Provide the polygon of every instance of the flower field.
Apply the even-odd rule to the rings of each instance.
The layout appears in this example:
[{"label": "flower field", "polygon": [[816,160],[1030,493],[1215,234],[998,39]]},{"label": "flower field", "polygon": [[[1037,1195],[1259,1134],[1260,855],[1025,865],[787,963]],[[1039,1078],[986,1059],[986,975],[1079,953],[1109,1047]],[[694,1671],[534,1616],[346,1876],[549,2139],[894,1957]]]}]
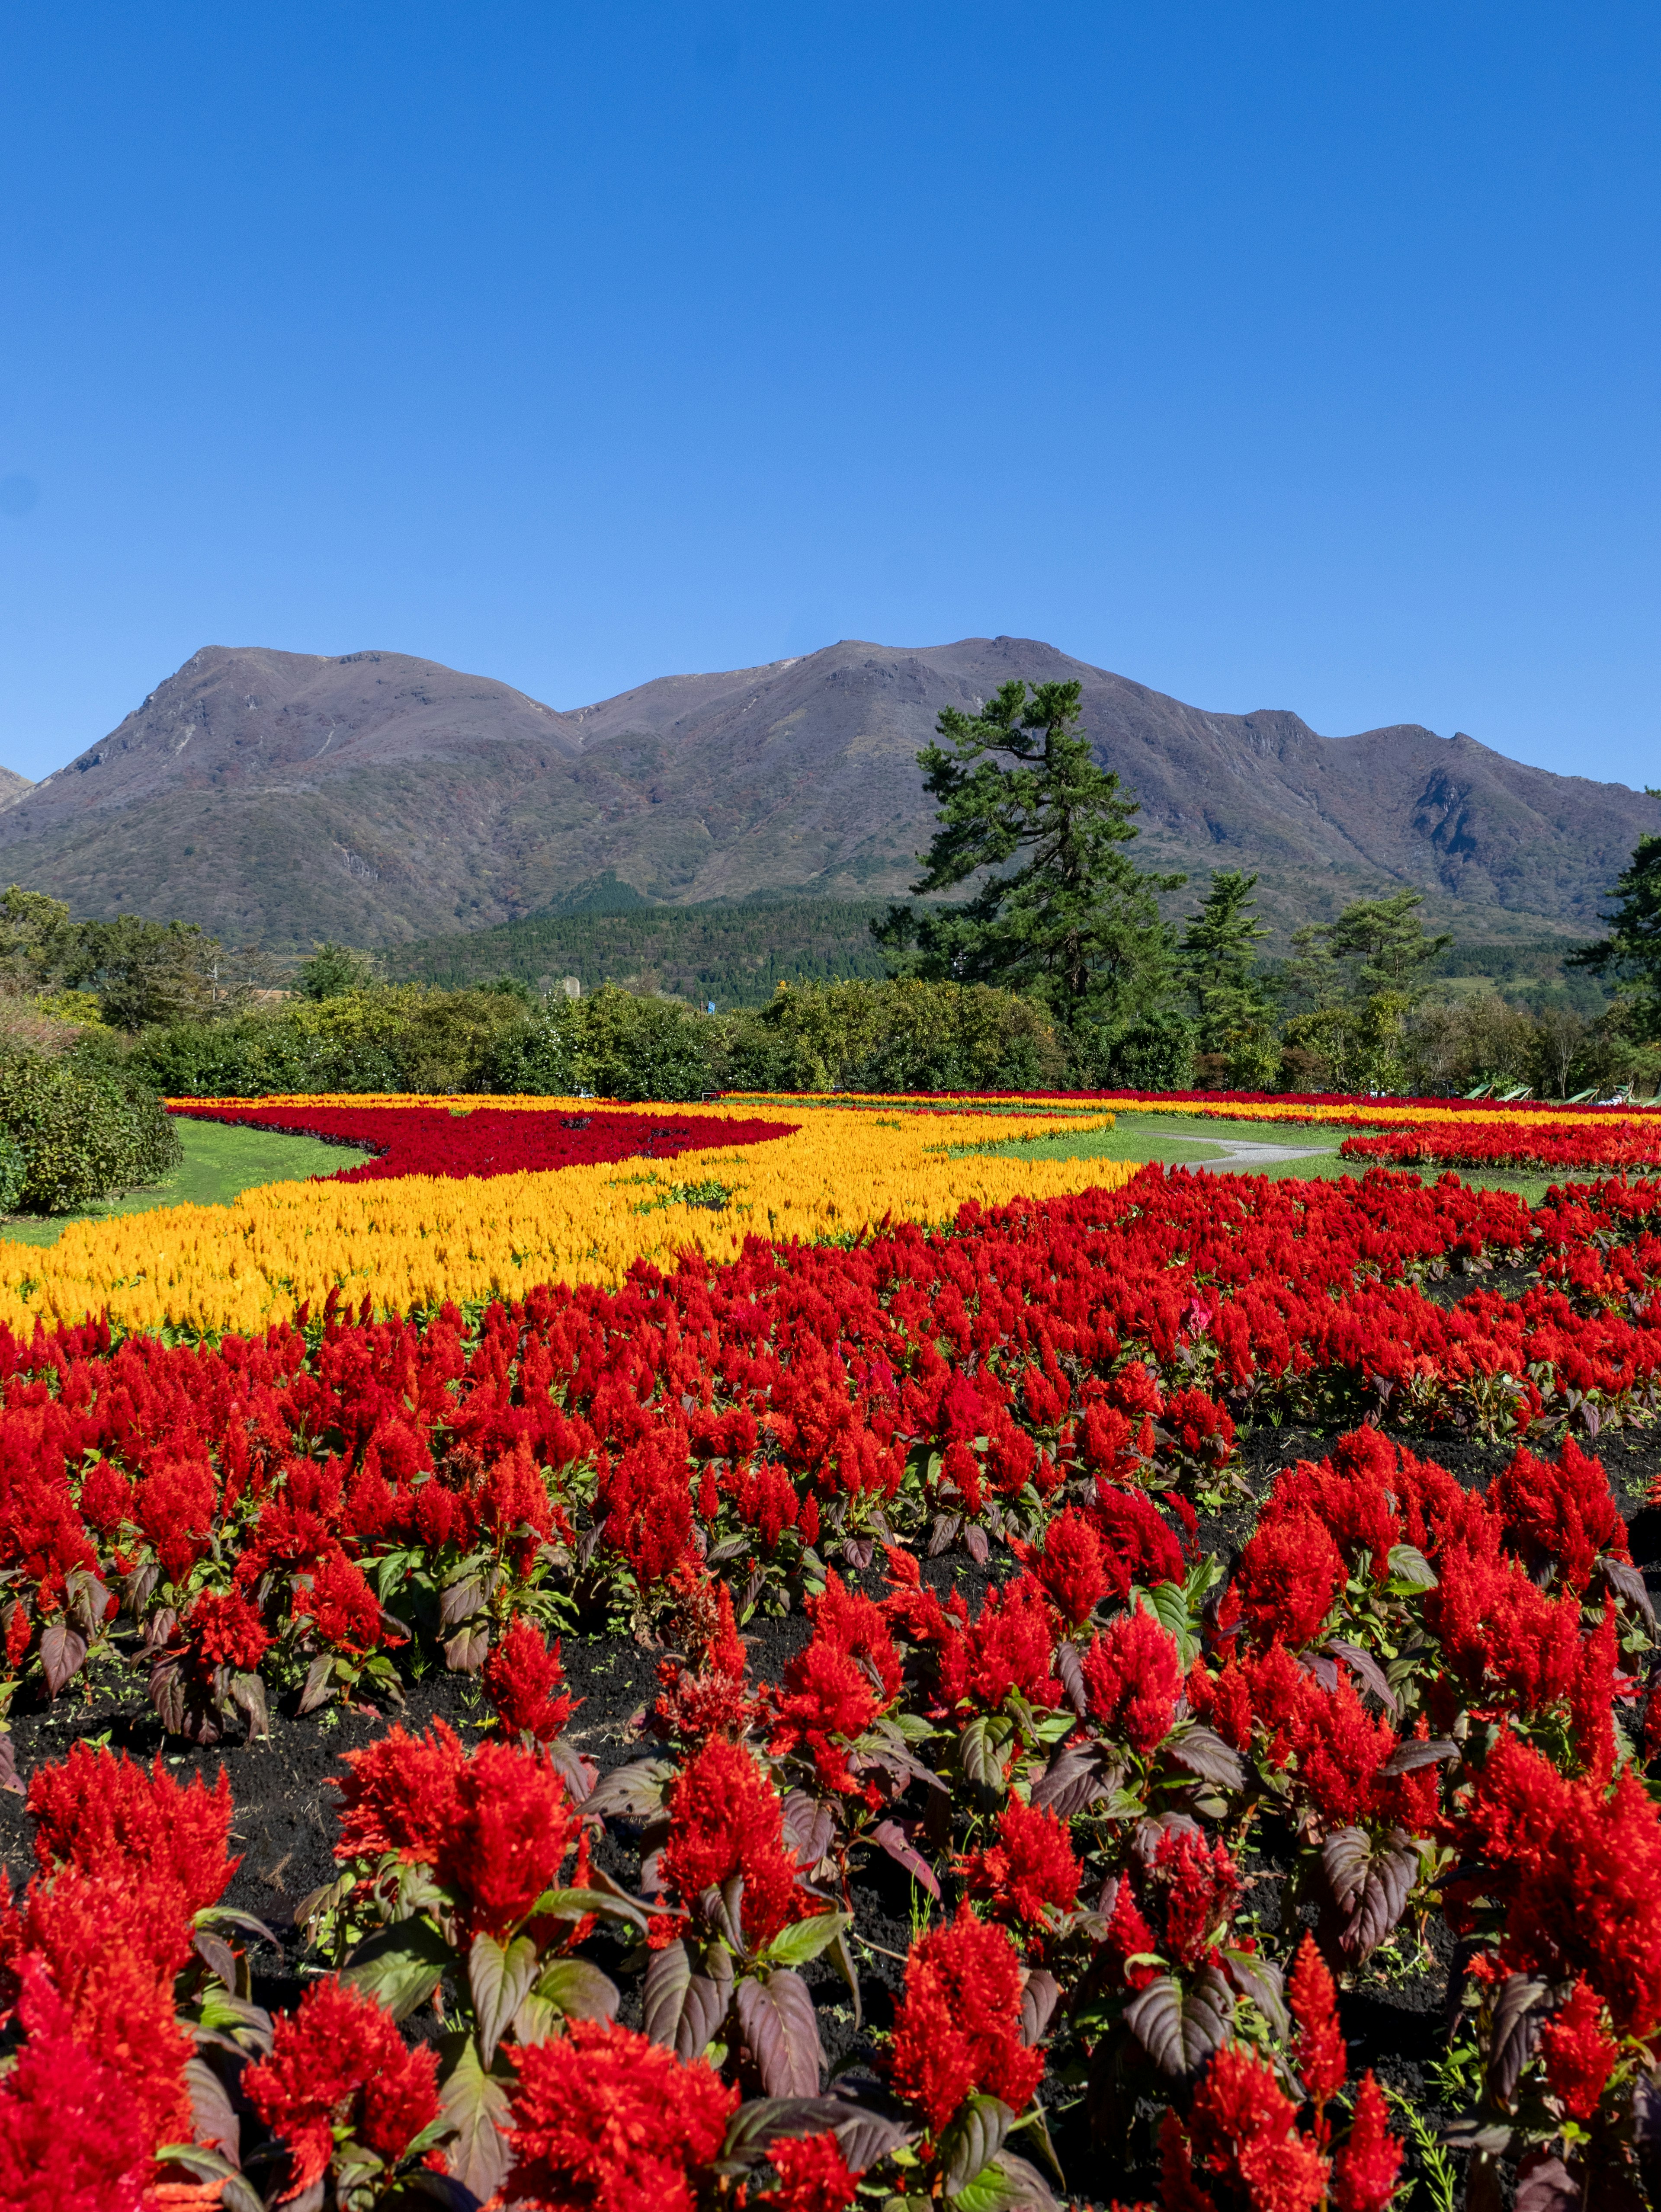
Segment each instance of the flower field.
[{"label": "flower field", "polygon": [[[1381,2212],[1388,2203],[1641,2206],[1661,2198],[1661,1701],[1651,1585],[1661,1491],[1661,1182],[1625,1173],[1555,1187],[1543,1202],[1390,1170],[1308,1182],[977,1154],[975,1146],[1105,1124],[1115,1101],[743,1102],[626,1111],[578,1102],[240,1101],[208,1110],[374,1146],[369,1179],[269,1186],[239,1202],[71,1226],[56,1248],[6,1250],[0,1300],[1,1842],[20,1879],[0,1917],[0,2205],[645,2208],[1157,2205],[1178,2212]],[[1451,1145],[1503,1124],[1468,1109],[1435,1119]],[[1567,1122],[1512,1116],[1515,1158]]]}]

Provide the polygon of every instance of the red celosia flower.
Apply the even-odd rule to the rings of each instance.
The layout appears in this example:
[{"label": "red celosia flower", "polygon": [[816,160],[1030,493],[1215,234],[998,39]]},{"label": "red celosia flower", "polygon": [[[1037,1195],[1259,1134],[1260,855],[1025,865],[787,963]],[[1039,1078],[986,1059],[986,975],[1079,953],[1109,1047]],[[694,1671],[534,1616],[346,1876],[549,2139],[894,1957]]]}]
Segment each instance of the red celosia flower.
[{"label": "red celosia flower", "polygon": [[1619,2047],[1606,2031],[1603,2006],[1584,1977],[1579,1978],[1567,2001],[1542,2026],[1540,2040],[1548,2079],[1553,2094],[1571,2118],[1585,2122],[1592,2117],[1619,2054]]},{"label": "red celosia flower", "polygon": [[435,1721],[429,1736],[411,1738],[399,1723],[363,1749],[344,1753],[346,1778],[331,1780],[339,1797],[338,1810],[339,1837],[333,1851],[336,1859],[374,1858],[392,1850],[406,1863],[435,1864],[454,1803],[457,1776],[465,1757],[456,1735],[441,1721]]},{"label": "red celosia flower", "polygon": [[222,1666],[239,1672],[255,1672],[272,1641],[254,1607],[239,1591],[220,1594],[204,1590],[198,1595],[185,1618],[184,1629],[193,1659],[206,1672]]},{"label": "red celosia flower", "polygon": [[73,2036],[117,2074],[134,2100],[144,2139],[149,2145],[188,2138],[191,2106],[184,2073],[192,2048],[174,2021],[173,1978],[191,1951],[191,1924],[181,1911],[178,1887],[123,1872],[116,1862],[98,1877],[66,1864],[49,1881],[39,1875],[30,1884],[21,1914],[0,1946],[0,1962],[17,1971],[30,1955],[46,1970],[66,2011]]},{"label": "red celosia flower", "polygon": [[1241,2188],[1256,2212],[1311,2212],[1325,2193],[1329,2166],[1313,2142],[1294,2133],[1296,2109],[1281,2088],[1272,2068],[1238,2045],[1226,2044],[1214,2055],[1195,2092],[1189,2122],[1195,2161],[1201,2171]]},{"label": "red celosia flower", "polygon": [[361,1656],[381,1643],[382,1631],[380,1603],[362,1571],[338,1549],[326,1553],[313,1572],[310,1585],[296,1587],[293,1607],[295,1618],[311,1617],[319,1641],[351,1656]]},{"label": "red celosia flower", "polygon": [[125,1757],[77,1742],[60,1765],[40,1766],[29,1784],[28,1805],[36,1822],[34,1852],[43,1871],[67,1863],[90,1875],[107,1876],[124,1870],[141,1877],[150,1895],[165,1894],[181,1923],[220,1899],[240,1861],[225,1852],[233,1808],[228,1779],[222,1766],[215,1789],[210,1792],[199,1774],[182,1789],[157,1759],[150,1771]]},{"label": "red celosia flower", "polygon": [[880,1710],[882,1701],[871,1677],[852,1655],[816,1633],[803,1650],[786,1664],[786,1694],[780,1699],[770,1748],[782,1757],[805,1741],[811,1752],[821,1784],[832,1790],[850,1791],[856,1786],[843,1751],[831,1739],[852,1740],[862,1734]]},{"label": "red celosia flower", "polygon": [[344,1861],[396,1851],[403,1861],[431,1866],[437,1883],[455,1898],[465,1937],[483,1932],[502,1938],[522,1921],[543,1891],[555,1883],[578,1826],[562,1778],[539,1752],[503,1741],[484,1741],[468,1757],[445,1723],[437,1721],[429,1737],[412,1740],[399,1727],[362,1751],[345,1754],[349,1777],[333,1784],[340,1794],[340,1835],[334,1855]]},{"label": "red celosia flower", "polygon": [[1572,1438],[1566,1438],[1555,1465],[1521,1448],[1490,1487],[1491,1502],[1524,1547],[1526,1565],[1548,1558],[1560,1563],[1565,1585],[1577,1595],[1585,1593],[1597,1557],[1607,1552],[1622,1561],[1630,1558],[1626,1527],[1601,1462],[1585,1455]]},{"label": "red celosia flower", "polygon": [[23,1961],[19,2015],[27,2037],[9,2070],[0,2077],[0,2212],[139,2212],[152,2166],[154,2142],[137,2100],[119,2071],[74,2036],[68,2014],[38,1960]]},{"label": "red celosia flower", "polygon": [[1077,1508],[1069,1506],[1050,1522],[1045,1532],[1041,1552],[1023,1546],[1018,1553],[1068,1627],[1077,1627],[1087,1620],[1113,1581],[1106,1564],[1101,1538],[1093,1523]]},{"label": "red celosia flower", "polygon": [[1571,1740],[1577,1752],[1576,1765],[1597,1786],[1606,1786],[1614,1771],[1615,1748],[1612,1707],[1617,1687],[1618,1656],[1614,1600],[1606,1601],[1604,1619],[1591,1636],[1584,1641],[1568,1693]]},{"label": "red celosia flower", "polygon": [[1296,2061],[1307,2098],[1319,2108],[1330,2101],[1344,2081],[1348,2069],[1345,2045],[1337,2017],[1335,1985],[1330,1973],[1311,1935],[1305,1935],[1287,1985],[1289,2007],[1297,2026]]},{"label": "red celosia flower", "polygon": [[1537,1588],[1517,1560],[1451,1544],[1439,1556],[1439,1586],[1426,1596],[1426,1621],[1443,1645],[1445,1662],[1474,1697],[1530,1712],[1567,1692],[1580,1659],[1579,1606],[1573,1596],[1553,1599]]},{"label": "red celosia flower", "polygon": [[528,1620],[516,1620],[486,1660],[481,1676],[484,1691],[503,1728],[511,1733],[526,1732],[543,1742],[551,1741],[564,1728],[575,1706],[572,1698],[563,1692],[564,1681],[557,1642],[551,1650],[544,1636]]},{"label": "red celosia flower", "polygon": [[82,1482],[78,1502],[81,1516],[87,1524],[106,1536],[113,1535],[124,1522],[131,1519],[135,1488],[131,1480],[109,1463],[102,1459],[88,1472]]},{"label": "red celosia flower", "polygon": [[1617,2033],[1647,2038],[1661,2025],[1661,1814],[1631,1769],[1623,1769],[1609,1794],[1590,1782],[1566,1782],[1537,1752],[1504,1735],[1490,1751],[1463,1823],[1467,1847],[1498,1866],[1500,1893],[1508,1893],[1500,1957],[1512,1971],[1541,1971],[1554,1978],[1580,1973],[1607,2003]]},{"label": "red celosia flower", "polygon": [[1046,1925],[1049,1907],[1068,1912],[1076,1903],[1081,1870],[1065,1826],[1051,1811],[1037,1810],[1013,1798],[998,1816],[996,1843],[978,1850],[957,1863],[970,1894],[988,1899],[993,1917],[1039,1929]]},{"label": "red celosia flower", "polygon": [[[1133,1990],[1141,1990],[1154,1978],[1155,1967],[1148,1961],[1158,1951],[1158,1941],[1138,1905],[1129,1878],[1117,1878],[1102,1953],[1112,1973]],[[1132,1959],[1142,1962],[1132,1966]]]},{"label": "red celosia flower", "polygon": [[1264,1641],[1276,1640],[1299,1649],[1311,1642],[1321,1630],[1346,1579],[1345,1563],[1325,1525],[1309,1513],[1293,1513],[1259,1528],[1242,1551],[1234,1583],[1245,1613]]},{"label": "red celosia flower", "polygon": [[702,1747],[677,1778],[668,1799],[672,1829],[661,1856],[662,1877],[690,1907],[708,1887],[719,1888],[735,1874],[744,1876],[742,1913],[745,1938],[756,1950],[764,1948],[787,1922],[803,1917],[811,1901],[797,1893],[795,1858],[782,1840],[782,1809],[776,1791],[747,1750],[715,1738]]},{"label": "red celosia flower", "polygon": [[1220,1840],[1214,1844],[1195,1827],[1170,1827],[1161,1833],[1146,1875],[1147,1896],[1158,1904],[1163,1923],[1163,1953],[1176,1966],[1190,1971],[1214,1948],[1241,1894],[1237,1865]]},{"label": "red celosia flower", "polygon": [[936,2138],[968,2095],[978,2088],[999,2098],[1018,2112],[1024,2109],[1043,2074],[1043,2052],[1022,2047],[1019,2039],[1021,1975],[1017,1954],[1005,1929],[979,1920],[965,1903],[954,1920],[928,1930],[911,1943],[903,1993],[896,2007],[890,2063],[895,2091],[922,2114],[930,2136]]},{"label": "red celosia flower", "polygon": [[1394,2192],[1403,2157],[1402,2147],[1390,2131],[1385,2099],[1371,2070],[1363,2075],[1356,2097],[1354,2116],[1348,2138],[1335,2156],[1331,2192],[1338,2212],[1382,2212]]},{"label": "red celosia flower", "polygon": [[1030,1705],[1050,1710],[1060,1702],[1061,1688],[1051,1674],[1054,1650],[1052,1634],[1042,1593],[1030,1577],[1023,1575],[1012,1583],[988,1592],[979,1617],[943,1649],[940,1664],[941,1696],[948,1705],[971,1701],[988,1711],[998,1711],[1011,1689],[1018,1689]]},{"label": "red celosia flower", "polygon": [[662,1690],[653,1713],[653,1729],[661,1736],[693,1748],[717,1735],[736,1739],[746,1732],[757,1711],[757,1697],[746,1680],[747,1654],[737,1630],[729,1590],[705,1570],[684,1561],[670,1582],[681,1596],[687,1645],[698,1663],[690,1669],[672,1660],[660,1662],[657,1675]]},{"label": "red celosia flower", "polygon": [[241,2086],[257,2113],[288,2146],[292,2168],[285,2201],[308,2188],[326,2173],[335,2150],[335,2127],[394,2167],[414,2139],[438,2117],[437,2052],[430,2044],[406,2048],[390,2014],[362,1990],[333,1978],[308,1986],[295,2014],[277,2016],[270,2057],[244,2069]]},{"label": "red celosia flower", "polygon": [[514,2165],[503,2190],[506,2201],[588,2212],[692,2212],[692,2174],[716,2156],[739,2094],[723,2086],[702,2061],[683,2064],[673,2053],[614,2023],[572,2019],[561,2037],[516,2052],[517,2081],[511,2094]]},{"label": "red celosia flower", "polygon": [[1170,1731],[1182,1683],[1181,1664],[1174,1639],[1152,1613],[1140,1607],[1113,1620],[1105,1632],[1094,1638],[1082,1664],[1091,1710],[1111,1735],[1121,1735],[1143,1756],[1155,1748]]},{"label": "red celosia flower", "polygon": [[776,2208],[776,2212],[844,2212],[855,2201],[858,2179],[847,2167],[835,2135],[828,2132],[797,2139],[777,2141],[770,2147],[768,2154],[780,2178],[778,2186],[759,2200]]},{"label": "red celosia flower", "polygon": [[153,1459],[136,1486],[133,1518],[152,1541],[167,1581],[179,1583],[206,1551],[216,1500],[216,1485],[211,1467],[199,1460],[163,1455]]},{"label": "red celosia flower", "polygon": [[1140,1489],[1114,1489],[1098,1480],[1090,1514],[1101,1535],[1104,1564],[1114,1591],[1121,1599],[1128,1596],[1132,1582],[1149,1589],[1164,1581],[1181,1582],[1184,1571],[1180,1545],[1148,1495]]},{"label": "red celosia flower", "polygon": [[901,1664],[882,1605],[857,1591],[850,1590],[835,1570],[828,1571],[824,1592],[806,1602],[818,1634],[829,1644],[865,1664],[875,1678],[885,1705],[898,1694],[902,1674]]}]

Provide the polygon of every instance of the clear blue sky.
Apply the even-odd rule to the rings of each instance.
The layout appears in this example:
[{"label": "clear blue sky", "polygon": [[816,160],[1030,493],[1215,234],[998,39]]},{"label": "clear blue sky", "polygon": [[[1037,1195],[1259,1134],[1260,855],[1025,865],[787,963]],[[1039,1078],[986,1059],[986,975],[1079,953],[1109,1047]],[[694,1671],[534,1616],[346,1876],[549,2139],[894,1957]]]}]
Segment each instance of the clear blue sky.
[{"label": "clear blue sky", "polygon": [[0,15],[0,761],[38,776],[97,738],[203,643],[406,650],[493,675],[568,708],[667,672],[758,663],[849,635],[914,645],[994,631],[1031,635],[1206,707],[1292,707],[1327,733],[1415,720],[1563,771],[1658,783],[1658,265],[1661,14],[1653,5],[1230,4],[592,4],[37,5]]}]

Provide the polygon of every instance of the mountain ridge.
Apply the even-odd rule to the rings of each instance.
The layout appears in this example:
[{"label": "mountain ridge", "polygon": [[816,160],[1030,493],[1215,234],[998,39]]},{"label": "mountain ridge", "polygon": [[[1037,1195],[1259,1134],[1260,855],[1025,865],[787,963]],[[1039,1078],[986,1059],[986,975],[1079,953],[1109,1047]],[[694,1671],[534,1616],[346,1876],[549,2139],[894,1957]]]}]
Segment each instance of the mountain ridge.
[{"label": "mountain ridge", "polygon": [[1194,707],[1037,641],[1001,635],[910,649],[852,640],[751,668],[664,676],[583,707],[558,711],[499,681],[380,648],[330,657],[255,647],[204,647],[108,734],[36,786],[0,786],[0,867],[89,914],[179,912],[229,938],[289,949],[326,936],[387,945],[514,920],[563,904],[606,878],[670,905],[800,894],[861,898],[904,895],[933,820],[915,757],[946,704],[972,711],[1007,678],[1079,680],[1094,749],[1141,800],[1138,859],[1158,868],[1256,867],[1276,935],[1356,896],[1414,884],[1438,915],[1456,909],[1490,938],[1548,927],[1585,935],[1640,831],[1661,830],[1661,803],[1622,787],[1523,766],[1460,732],[1446,739],[1415,723],[1328,738],[1285,708],[1231,714]]}]

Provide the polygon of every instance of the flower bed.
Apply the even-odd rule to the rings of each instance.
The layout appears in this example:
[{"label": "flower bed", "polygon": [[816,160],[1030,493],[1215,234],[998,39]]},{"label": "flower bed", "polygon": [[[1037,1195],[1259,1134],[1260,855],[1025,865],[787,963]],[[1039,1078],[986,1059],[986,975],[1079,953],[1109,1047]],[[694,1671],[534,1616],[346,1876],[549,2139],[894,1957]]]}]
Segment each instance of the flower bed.
[{"label": "flower bed", "polygon": [[[563,1109],[338,1103],[312,1099],[285,1104],[269,1100],[246,1105],[168,1101],[174,1115],[307,1135],[373,1150],[378,1157],[326,1179],[347,1183],[421,1176],[477,1179],[612,1163],[636,1158],[667,1159],[710,1145],[709,1120],[682,1118],[671,1108],[646,1114],[598,1109],[574,1101]],[[721,1116],[719,1141],[725,1146],[754,1143],[794,1134],[794,1123]]]},{"label": "flower bed", "polygon": [[[0,1339],[0,1565],[8,1698],[63,1699],[135,1669],[175,1742],[238,1745],[283,1709],[325,1715],[439,1673],[476,1681],[495,1723],[482,1741],[395,1728],[352,1755],[336,1791],[335,1880],[296,1908],[305,1993],[276,2012],[254,2001],[252,1930],[225,1908],[230,1796],[84,1747],[31,1774],[37,1873],[0,1928],[0,2001],[17,2062],[0,2080],[0,2202],[113,2204],[507,2201],[549,2205],[847,2207],[856,2188],[962,2206],[1044,2205],[1050,2129],[1107,2189],[1184,2208],[1382,2208],[1400,2178],[1402,2118],[1346,2052],[1334,1990],[1414,1952],[1427,1915],[1453,1930],[1473,2203],[1505,2159],[1590,2201],[1638,2201],[1661,2003],[1661,1827],[1643,1770],[1661,1749],[1650,1601],[1603,1468],[1571,1435],[1653,1421],[1661,1358],[1661,1194],[1615,1182],[1557,1192],[1547,1205],[1381,1173],[1336,1186],[1146,1172],[1119,1188],[965,1211],[947,1232],[902,1224],[849,1247],[751,1241],[727,1263],[706,1258],[417,1322],[339,1310],[212,1346],[113,1335],[106,1322]],[[671,1641],[636,1755],[600,1776],[582,1747],[555,1635],[608,1620]],[[1318,1422],[1332,1448],[1276,1474],[1238,1554],[1202,1547],[1201,1519],[1238,1490],[1244,1424]],[[915,1884],[902,1984],[883,1996],[873,1883]],[[1473,1491],[1438,1463],[1439,1436],[1504,1439],[1500,1472]],[[822,2045],[836,2004],[862,2014],[860,2063],[827,2084]],[[769,1676],[743,1641],[786,1607],[808,1627]],[[1250,1863],[1267,1850],[1289,1909],[1265,1921]],[[1514,1294],[1456,1280],[1500,1266]]]},{"label": "flower bed", "polygon": [[[727,1106],[639,1109],[633,1117],[647,1140],[664,1125],[704,1132],[704,1143],[667,1163],[648,1159],[466,1178],[408,1176],[354,1185],[341,1179],[273,1184],[246,1192],[228,1206],[165,1208],[70,1226],[47,1249],[0,1243],[0,1323],[16,1330],[107,1313],[122,1327],[252,1333],[333,1297],[398,1313],[515,1295],[550,1280],[617,1284],[639,1260],[672,1266],[686,1249],[725,1260],[750,1236],[855,1238],[881,1221],[949,1221],[960,1206],[1123,1183],[1133,1167],[1090,1161],[1021,1161],[953,1151],[987,1143],[987,1125],[973,1115],[854,1118],[818,1109],[791,1115],[792,1133],[756,1139],[752,1118]],[[553,1122],[584,1113],[583,1101],[479,1102],[473,1117],[537,1112]],[[338,1102],[353,1130],[368,1131],[377,1108],[446,1107],[440,1100]],[[1037,1111],[999,1121],[999,1140],[1046,1133],[1060,1125]],[[260,1101],[257,1111],[315,1115],[319,1101]],[[1111,1115],[1098,1110],[1086,1127],[1111,1127]],[[246,1101],[204,1103],[241,1111]]]},{"label": "flower bed", "polygon": [[1628,1121],[1558,1122],[1534,1120],[1502,1125],[1452,1121],[1345,1139],[1340,1147],[1341,1157],[1399,1166],[1488,1167],[1538,1171],[1567,1167],[1620,1171],[1661,1167],[1661,1121],[1639,1125]]}]

